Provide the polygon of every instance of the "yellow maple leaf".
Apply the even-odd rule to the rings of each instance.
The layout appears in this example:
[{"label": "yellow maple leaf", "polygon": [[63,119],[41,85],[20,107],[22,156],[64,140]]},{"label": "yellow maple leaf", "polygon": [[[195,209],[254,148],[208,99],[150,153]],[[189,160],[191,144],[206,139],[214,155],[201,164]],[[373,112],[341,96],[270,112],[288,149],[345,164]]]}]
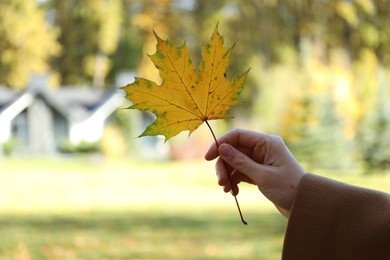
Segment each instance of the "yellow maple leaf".
[{"label": "yellow maple leaf", "polygon": [[248,71],[230,80],[226,78],[226,74],[232,50],[234,46],[228,49],[223,46],[224,39],[218,32],[218,25],[214,31],[210,41],[202,46],[201,60],[198,73],[196,72],[185,43],[180,47],[173,46],[168,40],[164,41],[155,33],[157,41],[157,48],[156,53],[149,56],[158,70],[163,81],[161,85],[147,79],[137,77],[133,83],[121,88],[126,92],[126,98],[134,102],[130,109],[137,109],[143,111],[149,111],[155,114],[157,118],[140,136],[155,135],[164,135],[167,140],[182,131],[189,130],[189,135],[205,121],[231,117],[226,113],[230,107],[239,103],[239,96],[244,86]]}]

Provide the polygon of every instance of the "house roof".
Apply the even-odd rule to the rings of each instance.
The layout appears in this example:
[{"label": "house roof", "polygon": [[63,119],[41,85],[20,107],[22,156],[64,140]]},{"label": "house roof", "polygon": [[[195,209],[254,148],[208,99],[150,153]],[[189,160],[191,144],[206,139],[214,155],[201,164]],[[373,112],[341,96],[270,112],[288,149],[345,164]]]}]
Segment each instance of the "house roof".
[{"label": "house roof", "polygon": [[[58,89],[50,91],[43,89],[39,89],[39,93],[54,107],[63,115],[72,121],[81,121],[93,115],[97,111],[103,109],[103,110],[108,109],[107,116],[122,104],[123,100],[123,95],[121,95],[119,90],[115,88],[109,90],[83,87],[62,87]],[[108,103],[112,104],[114,100],[114,106],[107,106]],[[120,100],[117,96],[121,96]]]},{"label": "house roof", "polygon": [[[119,90],[115,88],[110,90],[81,87],[63,87],[53,90],[42,87],[28,89],[22,92],[18,92],[9,88],[4,87],[0,87],[0,115],[8,109],[11,109],[17,100],[21,100],[25,96],[44,99],[48,104],[70,121],[79,122],[93,115],[97,111],[102,110],[107,110],[105,114],[109,115],[117,108],[120,106],[123,100],[123,96]],[[26,108],[31,104],[32,100],[33,99],[29,98],[24,100],[23,105],[19,104],[18,109],[20,112]],[[111,104],[108,107],[107,104]]]},{"label": "house roof", "polygon": [[94,111],[98,107],[103,104],[106,100],[110,98],[113,93],[113,90],[109,90],[84,88],[63,87],[49,93],[49,95],[56,103],[64,105],[70,114],[79,114],[80,116],[84,115],[84,116]]},{"label": "house roof", "polygon": [[0,112],[8,105],[17,98],[18,94],[18,92],[10,88],[3,86],[0,85]]}]

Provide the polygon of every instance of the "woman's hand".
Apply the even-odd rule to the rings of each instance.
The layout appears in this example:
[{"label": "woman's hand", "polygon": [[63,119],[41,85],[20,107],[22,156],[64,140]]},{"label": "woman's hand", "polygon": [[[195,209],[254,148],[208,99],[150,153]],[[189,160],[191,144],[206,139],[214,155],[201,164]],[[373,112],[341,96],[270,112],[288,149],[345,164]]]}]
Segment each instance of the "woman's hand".
[{"label": "woman's hand", "polygon": [[[237,195],[239,190],[237,185],[242,181],[256,185],[263,194],[276,205],[283,215],[288,217],[295,195],[296,189],[305,172],[301,165],[297,162],[280,137],[241,129],[234,129],[218,139],[219,148],[214,142],[209,149],[205,156],[206,160],[212,160],[219,157],[216,163],[216,168],[218,179],[218,184],[224,187],[225,192],[231,191],[233,195]],[[229,181],[228,175],[230,175],[231,184]]]}]

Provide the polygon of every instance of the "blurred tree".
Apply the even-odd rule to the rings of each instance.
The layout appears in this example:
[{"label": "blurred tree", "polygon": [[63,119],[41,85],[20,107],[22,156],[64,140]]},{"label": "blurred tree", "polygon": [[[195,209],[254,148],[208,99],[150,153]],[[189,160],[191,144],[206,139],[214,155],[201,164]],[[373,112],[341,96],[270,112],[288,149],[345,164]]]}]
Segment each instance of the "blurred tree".
[{"label": "blurred tree", "polygon": [[33,73],[49,72],[48,59],[53,56],[59,54],[61,48],[56,41],[56,33],[47,23],[45,19],[44,12],[40,10],[35,0],[1,0],[0,5],[0,82],[14,88],[20,89],[26,87],[29,77]]},{"label": "blurred tree", "polygon": [[[142,44],[142,56],[138,69],[139,74],[146,78],[157,81],[158,82],[160,80],[158,72],[150,60],[148,55],[155,53],[156,49],[156,40],[153,31],[157,33],[161,39],[167,39],[175,45],[180,45],[183,41],[181,36],[185,29],[182,19],[185,20],[183,11],[181,12],[180,7],[176,3],[181,1],[165,0],[146,0],[144,1],[135,1],[136,4],[133,5],[133,15],[131,18],[132,25],[137,27],[139,29],[140,37]],[[179,38],[181,42],[177,42]]]},{"label": "blurred tree", "polygon": [[304,163],[306,167],[313,169],[317,167],[326,168],[337,168],[350,166],[352,162],[350,141],[346,138],[344,130],[345,124],[338,110],[337,102],[333,93],[332,78],[329,69],[322,65],[313,63],[313,61],[306,61],[307,64],[290,76],[288,96],[283,97],[284,104],[279,123],[279,134],[285,138],[286,142],[298,160]]},{"label": "blurred tree", "polygon": [[207,41],[211,34],[217,23],[224,16],[219,16],[220,12],[225,6],[228,0],[218,0],[214,1],[200,0],[189,0],[185,1],[177,0],[148,0],[144,1],[126,0],[132,3],[131,18],[131,25],[138,28],[142,43],[143,53],[139,68],[139,72],[144,77],[154,79],[158,81],[158,74],[147,55],[155,52],[156,41],[152,31],[156,32],[162,39],[168,39],[173,45],[181,45],[184,39],[191,53],[196,53],[191,57],[195,65],[199,62],[200,52],[201,46],[198,42]]},{"label": "blurred tree", "polygon": [[351,146],[343,134],[343,126],[341,118],[337,113],[335,109],[336,108],[334,100],[327,96],[305,96],[303,100],[295,100],[291,105],[294,110],[290,118],[295,117],[290,122],[296,120],[290,125],[285,124],[281,134],[286,137],[287,144],[298,160],[303,163],[308,170],[313,170],[319,167],[327,169],[349,167],[352,161],[351,152]]},{"label": "blurred tree", "polygon": [[88,0],[82,1],[70,0],[66,1],[56,0],[49,0],[49,6],[55,13],[55,25],[60,29],[61,33],[59,40],[64,50],[61,56],[56,59],[53,64],[58,71],[60,75],[62,83],[71,85],[78,84],[85,82],[92,82],[95,87],[103,87],[111,65],[109,56],[115,52],[118,43],[122,18],[122,0]]},{"label": "blurred tree", "polygon": [[370,173],[374,171],[384,171],[390,167],[390,121],[389,90],[385,73],[383,69],[379,69],[377,74],[378,80],[378,89],[373,109],[371,110],[362,117],[357,140],[358,140],[359,148],[364,164],[366,173]]},{"label": "blurred tree", "polygon": [[122,14],[123,18],[122,25],[120,31],[120,36],[117,49],[112,56],[112,66],[109,75],[109,79],[112,83],[114,81],[116,74],[122,70],[134,69],[138,68],[140,62],[142,58],[142,43],[140,35],[140,29],[132,24],[132,20],[136,7],[135,1],[131,0],[123,0],[122,7]]}]

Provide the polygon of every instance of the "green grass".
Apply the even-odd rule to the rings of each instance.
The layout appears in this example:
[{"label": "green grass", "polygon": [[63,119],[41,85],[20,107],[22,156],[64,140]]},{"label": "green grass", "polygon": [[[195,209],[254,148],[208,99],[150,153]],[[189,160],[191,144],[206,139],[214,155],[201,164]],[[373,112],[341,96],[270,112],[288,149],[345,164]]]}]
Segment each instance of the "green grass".
[{"label": "green grass", "polygon": [[[232,197],[228,194],[223,193],[216,183],[213,163],[201,161],[195,162],[102,162],[97,159],[84,158],[76,160],[60,160],[28,159],[0,160],[0,259],[280,259],[285,228],[287,222],[259,192],[255,186],[242,185],[238,198],[245,218],[250,225],[245,226],[241,223]],[[327,172],[326,175],[353,184],[390,191],[390,176],[378,175],[371,177],[351,173]]]},{"label": "green grass", "polygon": [[237,217],[234,211],[211,211],[193,212],[189,211],[176,213],[172,212],[135,212],[131,211],[111,212],[100,212],[77,214],[29,216],[8,215],[0,218],[2,240],[0,244],[1,259],[25,259],[22,255],[29,256],[33,259],[212,259],[276,259],[280,258],[281,243],[283,231],[285,227],[285,220],[275,213],[246,212],[247,218],[251,220],[250,226],[246,227],[237,222]]}]

